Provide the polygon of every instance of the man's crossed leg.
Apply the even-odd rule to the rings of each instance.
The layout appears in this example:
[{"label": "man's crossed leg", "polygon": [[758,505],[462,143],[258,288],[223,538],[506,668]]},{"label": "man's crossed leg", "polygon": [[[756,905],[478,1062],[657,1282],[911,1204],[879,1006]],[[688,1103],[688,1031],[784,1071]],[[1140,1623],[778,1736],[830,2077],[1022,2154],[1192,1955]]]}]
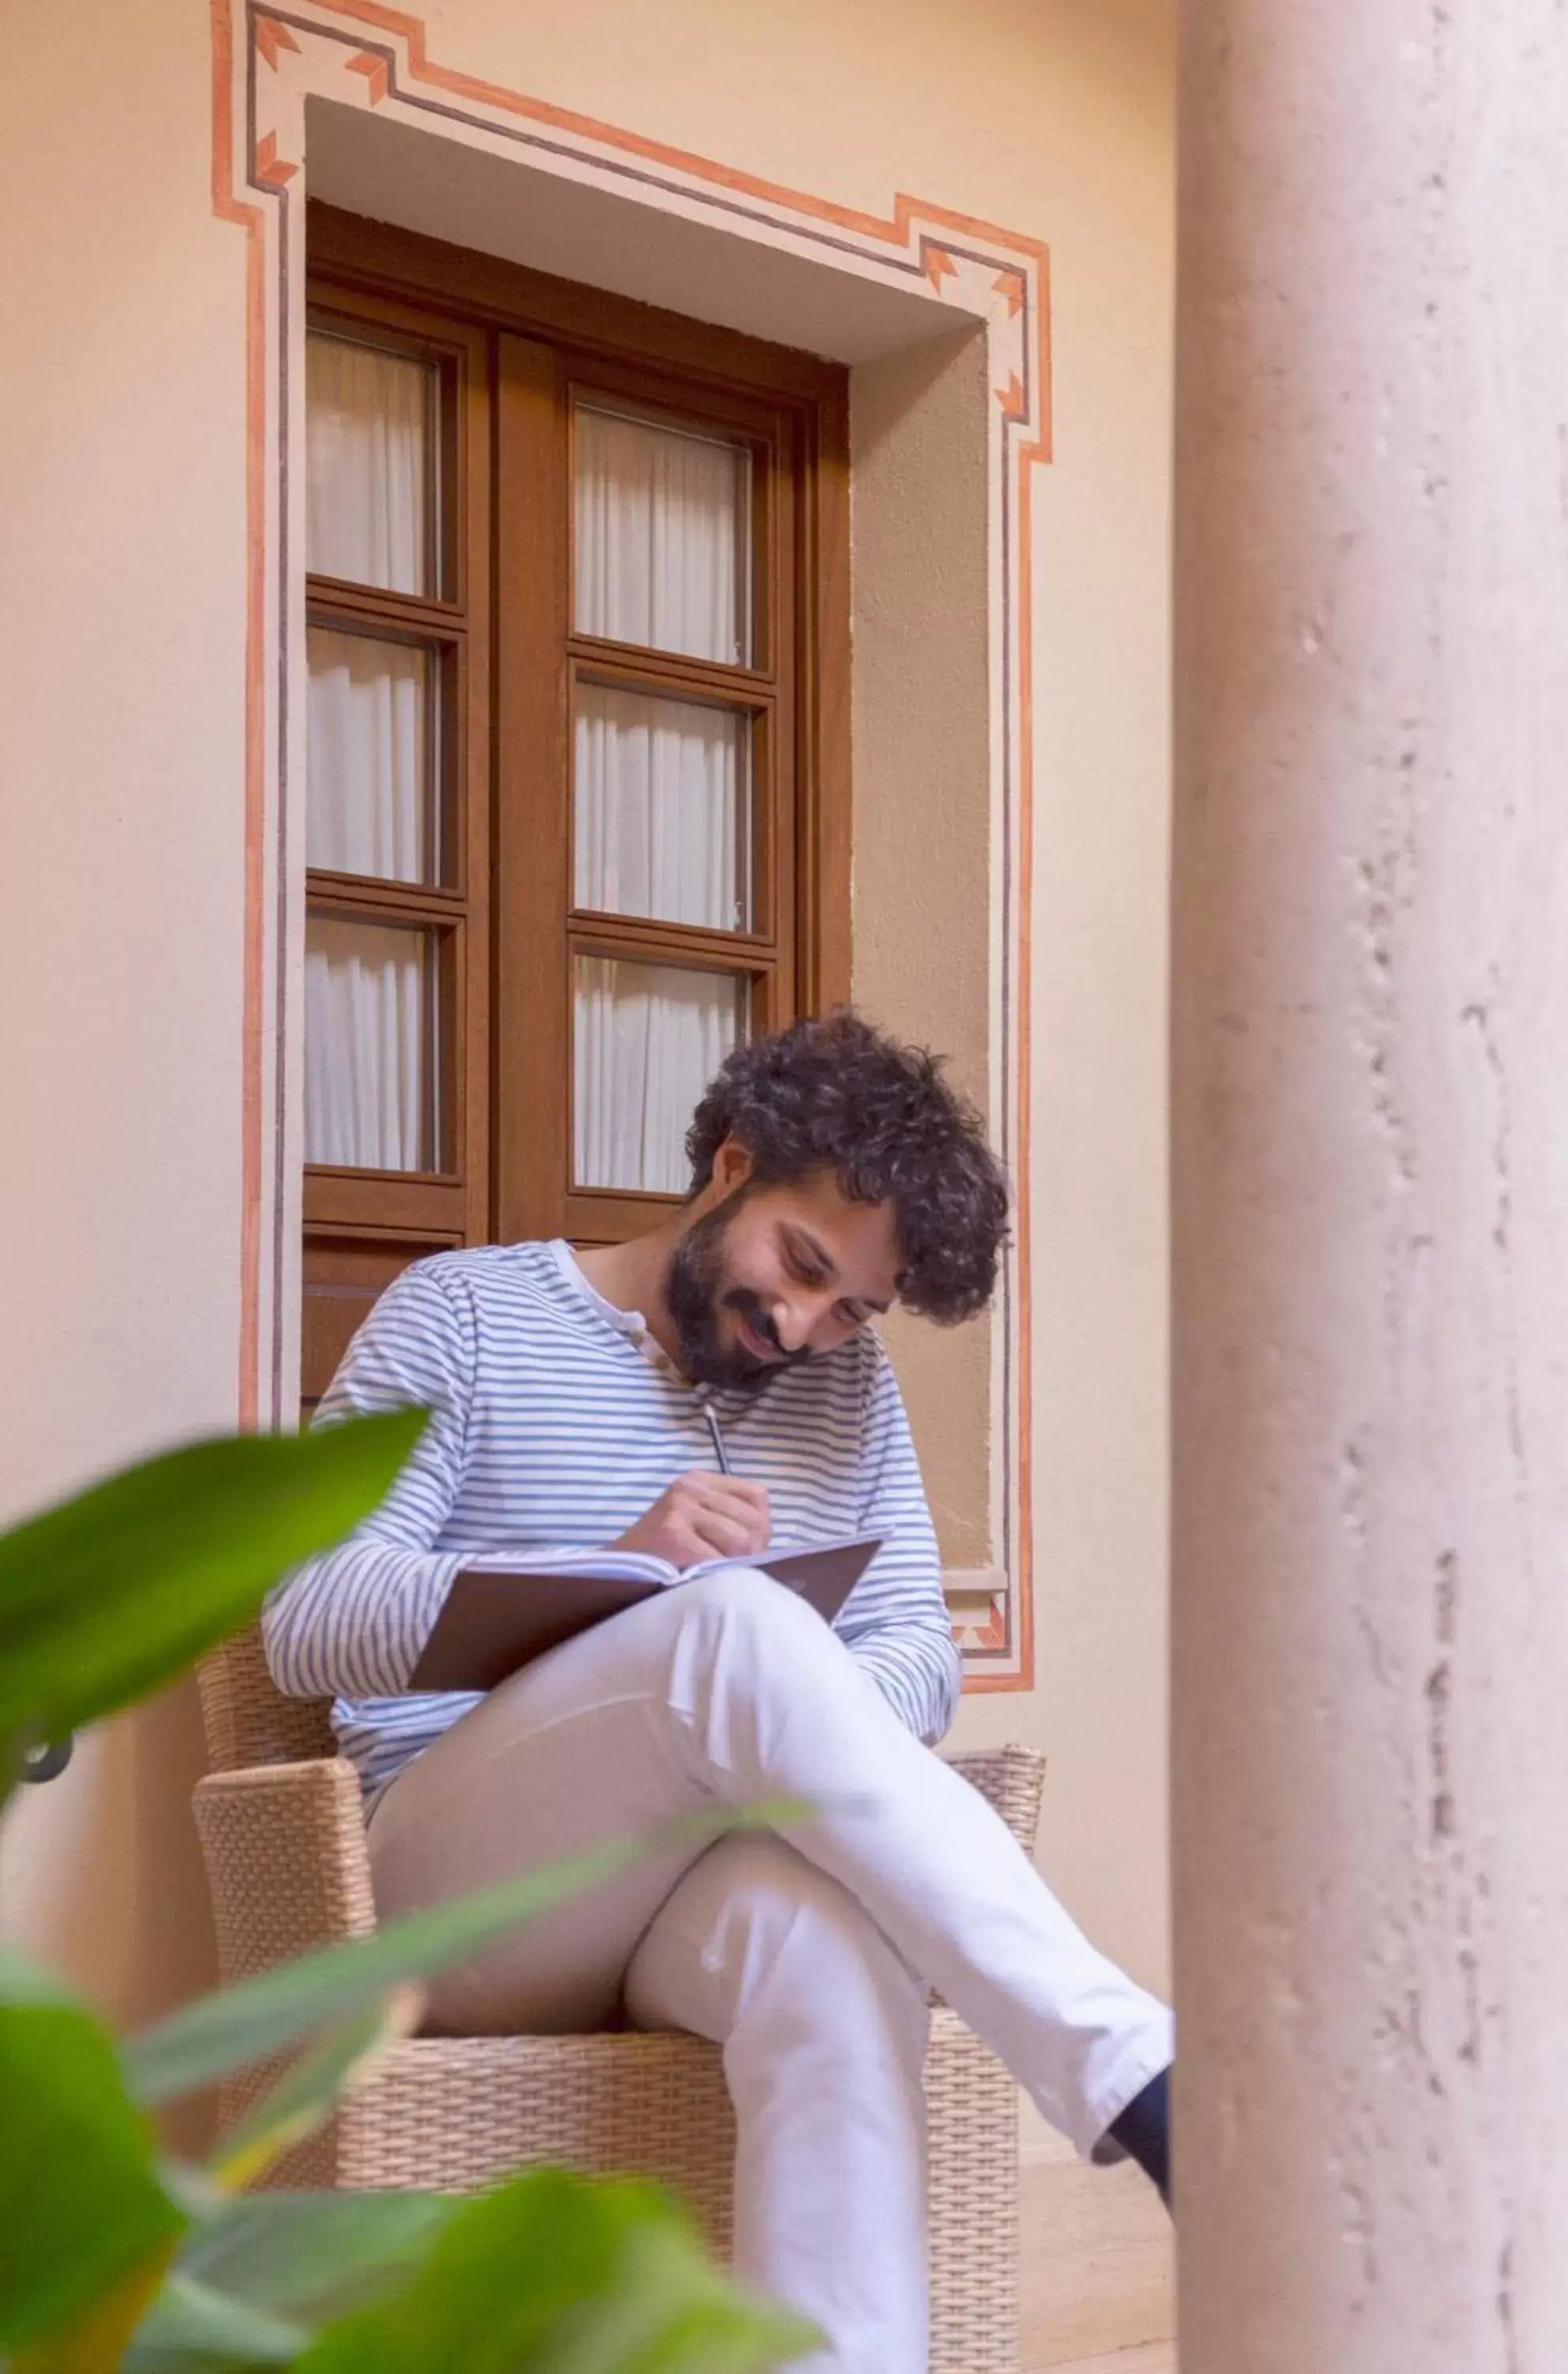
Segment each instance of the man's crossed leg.
[{"label": "man's crossed leg", "polygon": [[820,2323],[831,2343],[819,2366],[845,2374],[925,2374],[924,2115],[920,2088],[930,1989],[940,1992],[1009,2066],[1053,2124],[1087,2155],[1172,2059],[1171,2015],[1089,1945],[985,1801],[900,1724],[874,1684],[809,1607],[764,1576],[737,1570],[681,1586],[564,1646],[507,1683],[404,1770],[375,1811],[369,1839],[378,1902],[391,1916],[698,1805],[797,1794],[821,1803],[822,1814],[778,1837],[745,1834],[699,1854],[653,1856],[619,1880],[521,1930],[505,1946],[441,1983],[431,2008],[451,2032],[552,2032],[601,2026],[623,2001],[639,2025],[685,2028],[720,2043],[738,2122],[736,2271]]}]

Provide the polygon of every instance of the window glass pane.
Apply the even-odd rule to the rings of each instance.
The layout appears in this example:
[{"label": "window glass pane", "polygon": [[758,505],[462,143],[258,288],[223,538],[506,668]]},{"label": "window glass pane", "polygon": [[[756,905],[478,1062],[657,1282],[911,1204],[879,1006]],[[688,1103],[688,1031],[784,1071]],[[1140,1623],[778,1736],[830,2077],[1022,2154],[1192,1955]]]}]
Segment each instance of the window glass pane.
[{"label": "window glass pane", "polygon": [[433,365],[337,336],[312,331],[307,337],[307,564],[310,570],[384,590],[424,596],[438,594],[433,561],[435,548],[437,372]]},{"label": "window glass pane", "polygon": [[310,867],[428,885],[441,880],[438,749],[439,673],[432,654],[425,648],[312,626],[309,630],[307,861]]},{"label": "window glass pane", "polygon": [[375,925],[312,912],[308,919],[306,952],[306,1161],[391,1170],[434,1170],[439,1167],[439,969],[435,933],[423,928]]},{"label": "window glass pane", "polygon": [[582,958],[578,960],[574,1023],[575,1176],[579,1185],[684,1194],[691,1185],[684,1142],[696,1107],[722,1062],[744,1033],[748,983],[741,977],[635,961]]},{"label": "window glass pane", "polygon": [[751,719],[731,711],[587,682],[578,688],[574,761],[575,899],[579,908],[738,931],[751,926]]},{"label": "window glass pane", "polygon": [[747,448],[711,437],[672,430],[582,405],[577,411],[575,602],[578,632],[726,664],[748,664],[751,657],[750,579],[750,455]]}]

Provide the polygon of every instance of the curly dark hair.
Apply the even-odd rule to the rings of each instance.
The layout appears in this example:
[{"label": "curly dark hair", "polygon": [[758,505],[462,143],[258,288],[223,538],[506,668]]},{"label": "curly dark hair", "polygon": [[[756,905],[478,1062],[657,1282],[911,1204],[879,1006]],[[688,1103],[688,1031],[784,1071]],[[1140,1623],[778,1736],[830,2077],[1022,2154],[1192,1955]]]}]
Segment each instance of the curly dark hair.
[{"label": "curly dark hair", "polygon": [[747,1148],[757,1185],[792,1182],[822,1170],[834,1171],[841,1193],[852,1203],[893,1204],[903,1264],[897,1291],[904,1306],[945,1325],[969,1319],[992,1299],[1010,1202],[1001,1168],[986,1143],[979,1114],[942,1076],[942,1058],[890,1039],[852,1011],[841,1010],[748,1041],[731,1054],[696,1110],[685,1144],[696,1193],[708,1182],[719,1148],[731,1136]]}]

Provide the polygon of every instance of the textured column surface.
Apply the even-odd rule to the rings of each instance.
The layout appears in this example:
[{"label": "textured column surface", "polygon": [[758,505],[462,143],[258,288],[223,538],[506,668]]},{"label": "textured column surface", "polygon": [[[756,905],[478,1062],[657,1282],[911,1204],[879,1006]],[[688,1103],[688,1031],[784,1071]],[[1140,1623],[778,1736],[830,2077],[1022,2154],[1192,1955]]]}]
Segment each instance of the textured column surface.
[{"label": "textured column surface", "polygon": [[1183,2374],[1563,2374],[1568,2368],[1568,10],[1556,0],[1187,0],[1184,34],[1176,532],[1177,806],[1176,909],[1176,1711]]}]

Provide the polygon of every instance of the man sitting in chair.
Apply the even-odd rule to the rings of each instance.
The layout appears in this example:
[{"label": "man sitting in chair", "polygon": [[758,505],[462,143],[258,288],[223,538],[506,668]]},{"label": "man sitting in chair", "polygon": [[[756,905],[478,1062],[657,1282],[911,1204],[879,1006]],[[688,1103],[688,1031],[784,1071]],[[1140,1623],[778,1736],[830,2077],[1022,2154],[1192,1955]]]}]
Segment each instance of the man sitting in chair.
[{"label": "man sitting in chair", "polygon": [[[619,2016],[719,2042],[738,2121],[736,2269],[818,2323],[838,2374],[922,2374],[926,2365],[923,2068],[930,1991],[937,1990],[1013,2072],[1049,2121],[1091,2157],[1135,2157],[1167,2192],[1170,2014],[1087,1944],[987,1803],[930,1750],[953,1720],[960,1678],[931,1524],[897,1386],[872,1322],[897,1301],[944,1324],[976,1314],[992,1295],[1007,1210],[1000,1169],[936,1063],[843,1014],[750,1042],[730,1057],[691,1123],[692,1196],[675,1215],[636,1241],[581,1252],[547,1241],[448,1252],[411,1266],[384,1294],[349,1347],[322,1415],[426,1404],[433,1419],[386,1504],[346,1542],[295,1573],[263,1619],[269,1665],[285,1692],[335,1697],[334,1728],[366,1780],[376,1901],[392,1917],[693,1807],[799,1795],[823,1806],[809,1823],[651,1858],[438,1984],[432,2023],[451,2034],[586,2031]],[[410,1675],[458,1574],[526,1569],[528,1555],[610,1545],[726,1570],[661,1592],[553,1649],[485,1696],[406,1694]],[[776,1543],[861,1535],[884,1541],[831,1629],[804,1600],[748,1565]]]}]

